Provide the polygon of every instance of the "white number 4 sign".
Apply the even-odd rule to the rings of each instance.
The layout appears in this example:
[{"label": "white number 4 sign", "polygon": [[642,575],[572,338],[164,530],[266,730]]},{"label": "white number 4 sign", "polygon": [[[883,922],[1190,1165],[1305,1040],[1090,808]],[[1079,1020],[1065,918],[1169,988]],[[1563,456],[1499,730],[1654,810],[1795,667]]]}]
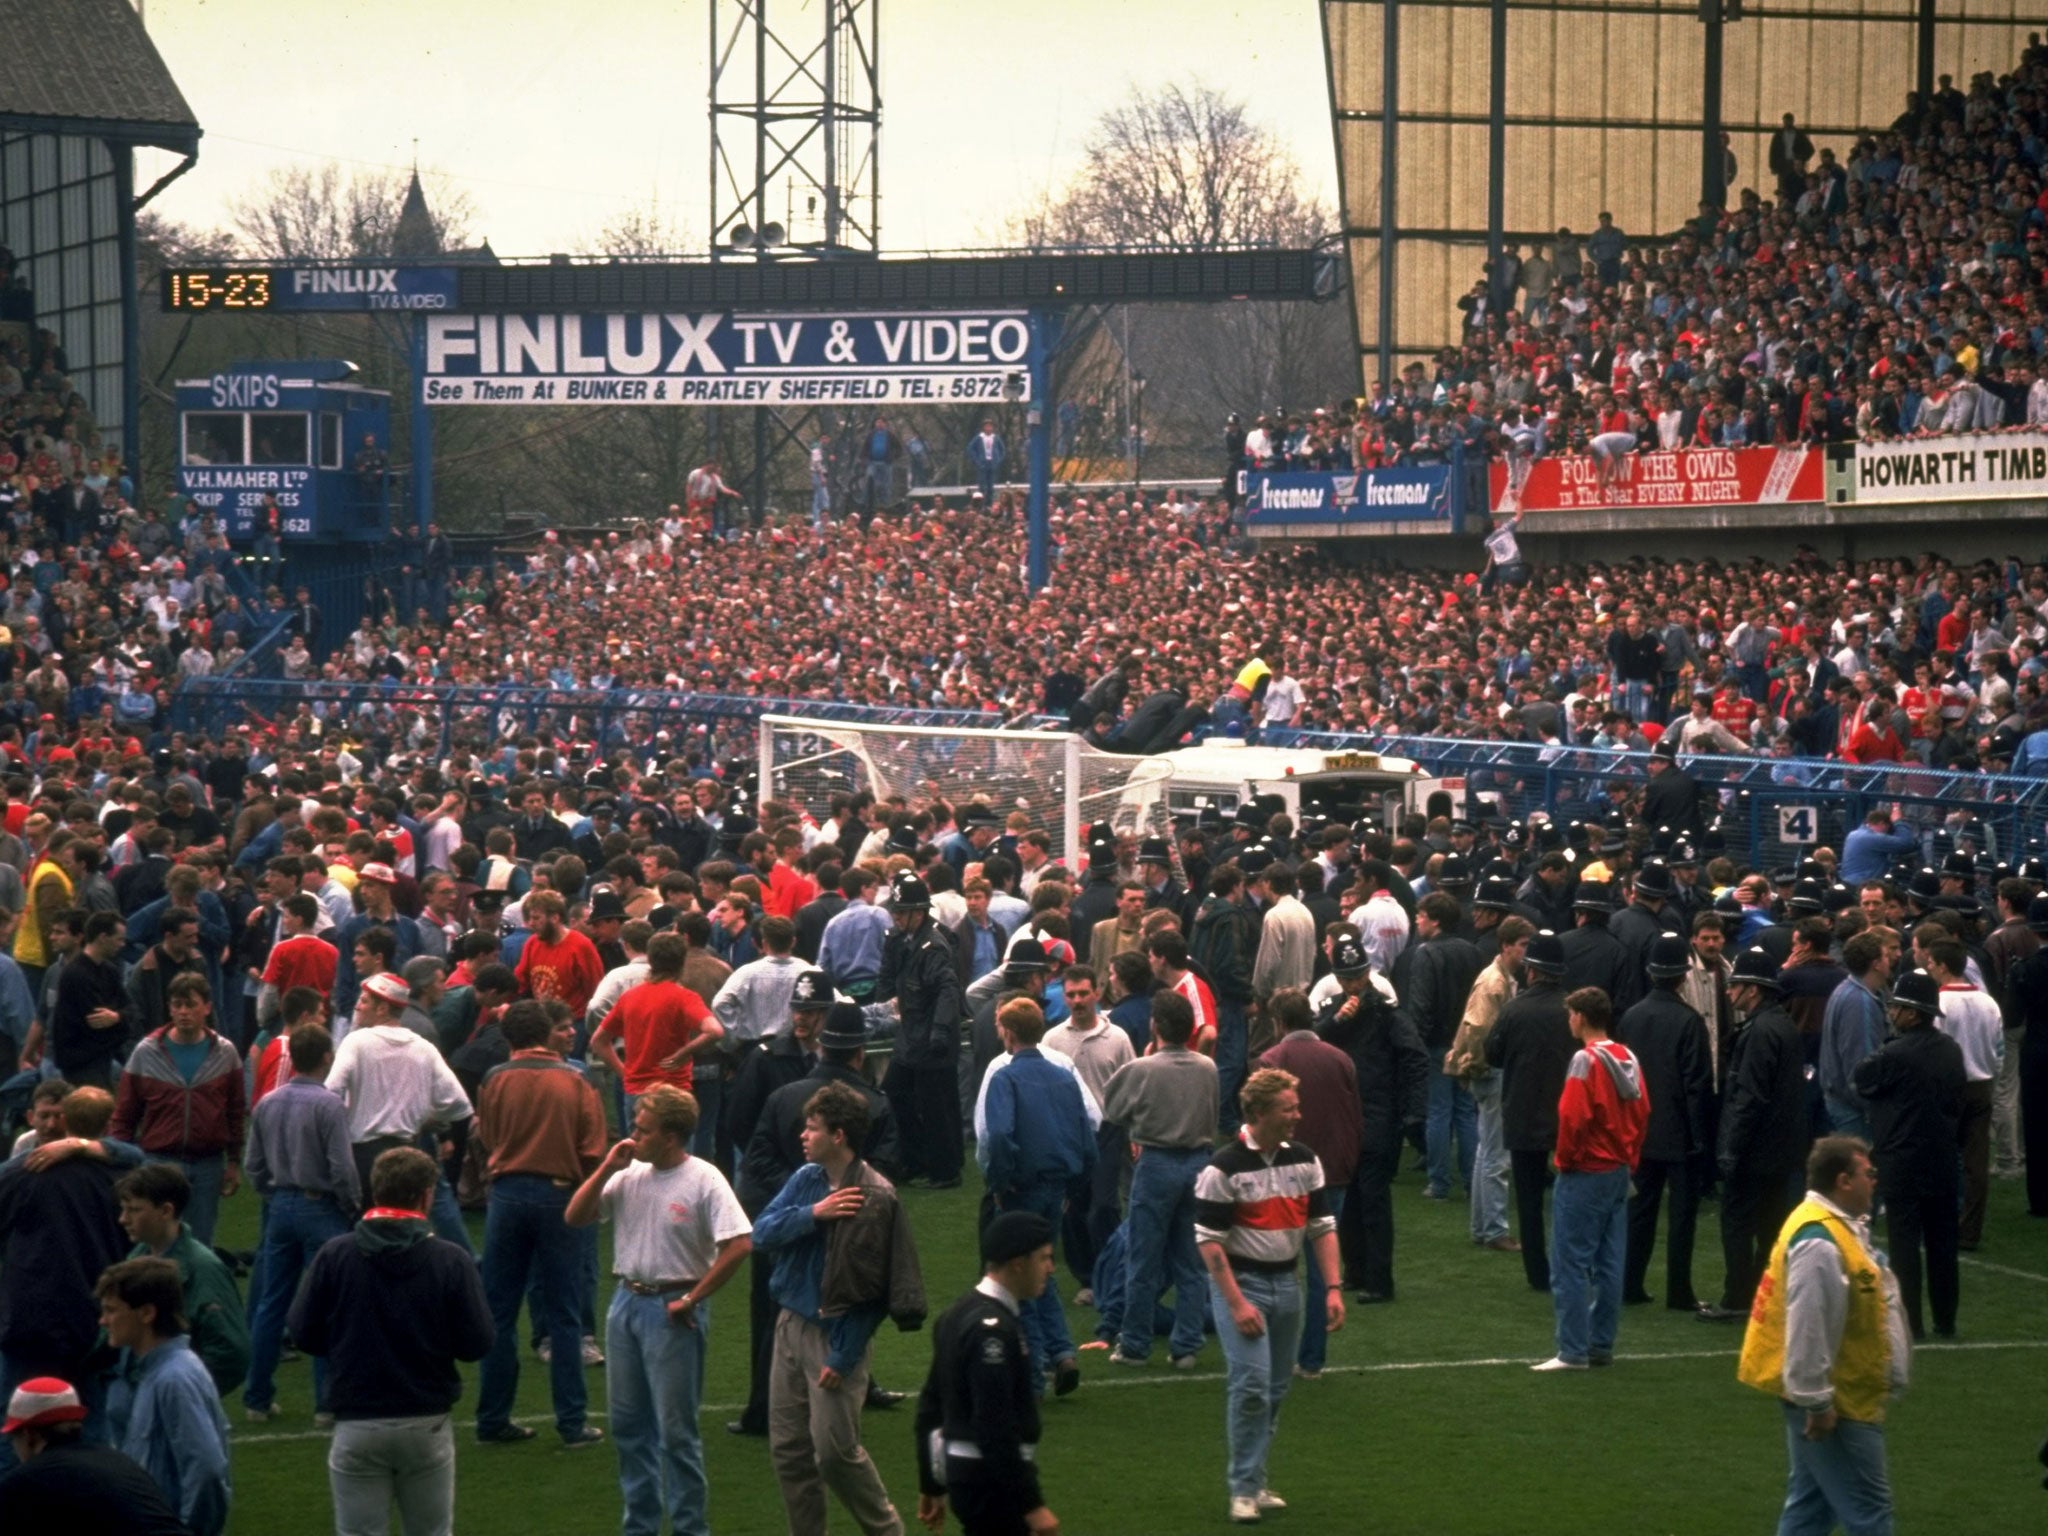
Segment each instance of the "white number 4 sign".
[{"label": "white number 4 sign", "polygon": [[1817,817],[1813,807],[1805,805],[1789,805],[1777,807],[1779,842],[1811,846],[1818,841]]}]

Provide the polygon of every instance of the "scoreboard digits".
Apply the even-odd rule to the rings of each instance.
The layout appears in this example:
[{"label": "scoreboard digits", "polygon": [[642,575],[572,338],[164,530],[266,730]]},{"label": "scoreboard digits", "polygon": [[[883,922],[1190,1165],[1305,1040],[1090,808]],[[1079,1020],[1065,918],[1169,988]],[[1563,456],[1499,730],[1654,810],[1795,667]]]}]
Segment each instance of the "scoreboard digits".
[{"label": "scoreboard digits", "polygon": [[273,273],[271,269],[208,268],[166,270],[162,276],[162,301],[165,312],[228,311],[265,311],[274,306]]}]

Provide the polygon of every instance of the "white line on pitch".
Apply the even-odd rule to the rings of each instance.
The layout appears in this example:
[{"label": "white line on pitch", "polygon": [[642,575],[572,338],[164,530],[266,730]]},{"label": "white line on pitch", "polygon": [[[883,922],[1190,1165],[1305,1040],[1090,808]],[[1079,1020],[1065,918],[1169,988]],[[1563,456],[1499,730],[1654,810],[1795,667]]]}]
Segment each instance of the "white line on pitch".
[{"label": "white line on pitch", "polygon": [[2048,1275],[2004,1265],[1967,1255],[1960,1255],[1960,1262],[1965,1265],[2004,1275],[2048,1284]]},{"label": "white line on pitch", "polygon": [[[1528,1366],[1532,1361],[1528,1355],[1446,1360],[1396,1361],[1326,1367],[1324,1376]],[[1225,1381],[1224,1372],[1163,1372],[1143,1374],[1133,1371],[1130,1375],[1089,1378],[1088,1391],[1141,1387],[1157,1387]],[[2048,1349],[2048,1339],[2033,1340],[1950,1342],[1915,1345],[1915,1354],[1942,1352],[1984,1352]],[[1737,1350],[1718,1349],[1621,1354],[1615,1358],[1618,1365],[1736,1358]],[[328,1432],[309,1430],[233,1435],[232,1444],[248,1446],[328,1439]],[[744,1404],[702,1404],[699,1414],[714,1416],[740,1412]],[[514,1420],[515,1424],[531,1422],[545,1431],[551,1420]],[[459,1421],[455,1428],[473,1431],[476,1421]],[[604,1413],[593,1412],[586,1416],[594,1421],[607,1418]],[[2028,1273],[2027,1278],[2048,1280]]]}]

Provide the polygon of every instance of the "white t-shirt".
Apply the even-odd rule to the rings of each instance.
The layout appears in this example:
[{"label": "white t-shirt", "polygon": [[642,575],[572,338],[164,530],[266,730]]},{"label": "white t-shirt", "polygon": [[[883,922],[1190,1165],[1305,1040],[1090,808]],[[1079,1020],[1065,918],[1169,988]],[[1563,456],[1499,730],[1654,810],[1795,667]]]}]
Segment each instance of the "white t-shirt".
[{"label": "white t-shirt", "polygon": [[717,1244],[751,1232],[751,1223],[725,1178],[711,1161],[688,1155],[676,1167],[659,1171],[650,1163],[637,1161],[609,1178],[601,1194],[603,1220],[613,1223],[614,1270],[619,1276],[646,1284],[701,1279],[716,1261]]}]

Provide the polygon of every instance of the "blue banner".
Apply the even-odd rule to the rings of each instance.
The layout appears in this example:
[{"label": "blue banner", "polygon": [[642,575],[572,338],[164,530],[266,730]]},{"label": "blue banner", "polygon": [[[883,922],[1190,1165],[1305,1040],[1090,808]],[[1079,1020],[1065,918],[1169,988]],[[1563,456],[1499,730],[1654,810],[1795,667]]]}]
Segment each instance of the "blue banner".
[{"label": "blue banner", "polygon": [[687,313],[667,312],[438,314],[427,317],[421,398],[429,404],[745,404],[766,405],[1012,402],[1027,398],[1031,321],[1023,311],[960,313]]},{"label": "blue banner", "polygon": [[[1241,477],[1247,523],[1252,528],[1285,524],[1324,524],[1354,526],[1427,523],[1439,526],[1428,531],[1454,532],[1452,473],[1449,465],[1418,465],[1349,472],[1320,471],[1254,472]],[[1385,527],[1382,532],[1408,531]]]}]

